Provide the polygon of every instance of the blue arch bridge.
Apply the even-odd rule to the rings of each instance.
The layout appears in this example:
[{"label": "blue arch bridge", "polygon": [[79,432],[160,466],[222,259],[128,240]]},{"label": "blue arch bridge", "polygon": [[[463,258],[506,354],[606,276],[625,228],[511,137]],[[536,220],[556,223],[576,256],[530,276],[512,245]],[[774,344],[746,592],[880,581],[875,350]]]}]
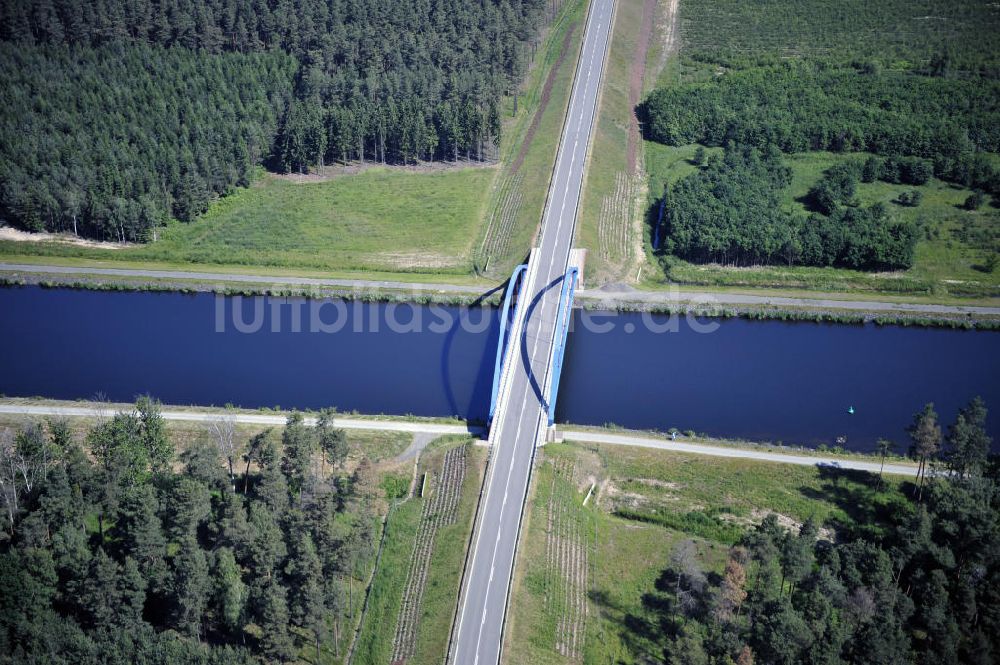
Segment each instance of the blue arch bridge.
[{"label": "blue arch bridge", "polygon": [[[522,308],[531,305],[526,302],[524,283],[529,267],[527,263],[515,267],[507,285],[500,314],[500,329],[495,361],[488,420],[488,425],[492,425],[507,364],[512,361],[512,354],[516,356],[518,345],[513,336],[512,324],[522,313]],[[571,318],[574,294],[579,282],[580,268],[576,265],[570,265],[567,271],[560,279],[560,296],[555,325],[555,337],[550,362],[549,382],[543,400],[547,413],[548,425],[553,427],[560,379]]]}]

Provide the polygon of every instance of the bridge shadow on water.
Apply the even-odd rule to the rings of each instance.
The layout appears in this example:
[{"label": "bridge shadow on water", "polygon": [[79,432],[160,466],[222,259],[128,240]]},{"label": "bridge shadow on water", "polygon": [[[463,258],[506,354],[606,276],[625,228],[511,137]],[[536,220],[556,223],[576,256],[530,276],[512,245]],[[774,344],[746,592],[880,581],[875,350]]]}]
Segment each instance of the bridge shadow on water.
[{"label": "bridge shadow on water", "polygon": [[[467,407],[461,408],[457,402],[451,376],[451,351],[455,337],[462,327],[462,314],[453,319],[443,344],[440,365],[441,381],[450,413],[463,416],[471,423],[486,420],[490,394],[490,386],[488,381],[492,374],[492,366],[490,362],[495,353],[495,345],[485,344],[482,356]],[[487,308],[482,304],[495,293],[504,289],[506,285],[502,284],[483,293],[467,306],[466,309],[481,308],[485,317]],[[492,334],[493,326],[491,325],[487,332]]]},{"label": "bridge shadow on water", "polygon": [[525,316],[525,320],[526,324],[522,330],[521,339],[519,345],[521,360],[527,374],[531,386],[540,403],[547,409],[548,405],[545,400],[543,392],[538,382],[538,378],[534,374],[531,367],[531,360],[528,350],[528,322],[541,300],[548,291],[554,288],[562,282],[566,275],[560,275],[544,287],[531,302]]}]

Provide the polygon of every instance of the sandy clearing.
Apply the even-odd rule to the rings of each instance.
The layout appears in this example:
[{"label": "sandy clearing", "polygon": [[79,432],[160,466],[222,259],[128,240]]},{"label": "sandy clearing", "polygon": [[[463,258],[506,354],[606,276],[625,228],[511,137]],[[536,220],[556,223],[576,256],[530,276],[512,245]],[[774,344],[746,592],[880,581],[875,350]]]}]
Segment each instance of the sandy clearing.
[{"label": "sandy clearing", "polygon": [[0,240],[20,242],[49,242],[79,246],[93,248],[117,250],[132,246],[132,243],[103,242],[85,239],[66,233],[32,232],[27,232],[3,225],[0,229]]}]

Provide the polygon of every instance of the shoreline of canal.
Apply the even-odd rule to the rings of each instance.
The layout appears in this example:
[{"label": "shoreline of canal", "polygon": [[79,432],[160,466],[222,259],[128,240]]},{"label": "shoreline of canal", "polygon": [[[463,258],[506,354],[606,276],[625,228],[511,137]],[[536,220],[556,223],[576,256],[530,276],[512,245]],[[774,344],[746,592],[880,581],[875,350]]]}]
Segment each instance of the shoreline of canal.
[{"label": "shoreline of canal", "polygon": [[[824,306],[727,302],[727,294],[698,294],[690,300],[679,294],[674,302],[596,291],[577,291],[574,308],[592,312],[641,313],[687,316],[702,318],[795,321],[852,325],[868,324],[1000,331],[1000,314],[979,312],[990,308],[935,306],[940,311],[928,311],[915,304],[854,301],[824,301]],[[311,284],[226,283],[197,280],[174,281],[109,278],[105,276],[78,275],[68,278],[42,273],[0,276],[0,288],[38,287],[42,288],[118,292],[194,294],[211,293],[225,296],[333,299],[371,303],[389,303],[475,307],[495,307],[500,305],[503,293],[502,285],[477,293],[467,290],[455,291],[444,288],[414,288],[406,289],[364,286],[352,287],[322,286]]]}]

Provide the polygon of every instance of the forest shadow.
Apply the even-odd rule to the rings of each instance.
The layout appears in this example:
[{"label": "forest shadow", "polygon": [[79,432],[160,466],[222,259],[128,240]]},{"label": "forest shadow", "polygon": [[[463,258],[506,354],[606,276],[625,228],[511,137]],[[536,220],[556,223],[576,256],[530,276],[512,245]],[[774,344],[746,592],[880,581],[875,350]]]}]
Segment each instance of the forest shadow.
[{"label": "forest shadow", "polygon": [[654,583],[653,589],[642,594],[639,607],[626,606],[613,600],[606,592],[594,590],[588,594],[591,602],[604,614],[609,616],[618,627],[619,637],[633,655],[641,657],[650,662],[661,662],[669,642],[678,636],[686,620],[693,617],[703,617],[709,604],[709,590],[717,587],[722,577],[716,572],[707,573],[701,590],[686,589],[681,593],[685,600],[679,601],[675,593],[679,586],[683,589],[685,585],[674,570],[668,567],[661,571]]},{"label": "forest shadow", "polygon": [[879,488],[878,474],[866,471],[847,469],[830,465],[818,465],[821,488],[802,486],[799,493],[808,498],[829,503],[835,506],[846,514],[846,520],[842,516],[832,515],[827,520],[827,525],[834,529],[840,539],[853,539],[859,537],[880,537],[890,527],[896,525],[901,513],[900,508],[909,503],[906,497],[910,494],[914,483],[906,481],[897,487],[882,482]]}]

